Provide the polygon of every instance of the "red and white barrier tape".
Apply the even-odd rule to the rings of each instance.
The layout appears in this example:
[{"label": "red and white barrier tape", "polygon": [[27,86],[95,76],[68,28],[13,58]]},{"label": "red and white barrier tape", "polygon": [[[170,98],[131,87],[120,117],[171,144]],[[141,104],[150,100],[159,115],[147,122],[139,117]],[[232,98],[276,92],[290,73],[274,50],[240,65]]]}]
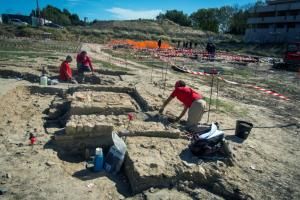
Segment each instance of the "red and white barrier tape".
[{"label": "red and white barrier tape", "polygon": [[[289,98],[283,95],[271,90],[260,87],[255,85],[245,84],[235,82],[227,80],[223,77],[221,76],[217,76],[218,79],[230,84],[237,85],[245,86],[251,88],[253,88],[257,90],[273,96],[279,97],[281,99],[285,100],[289,100]],[[187,70],[181,69],[184,71],[191,74],[205,76],[213,76],[216,74],[211,74],[203,72],[197,72],[189,70]]]},{"label": "red and white barrier tape", "polygon": [[289,98],[276,92],[271,90],[265,89],[261,87],[253,85],[247,85],[250,87],[258,90],[268,94],[274,96],[278,97],[284,100],[289,100]]}]

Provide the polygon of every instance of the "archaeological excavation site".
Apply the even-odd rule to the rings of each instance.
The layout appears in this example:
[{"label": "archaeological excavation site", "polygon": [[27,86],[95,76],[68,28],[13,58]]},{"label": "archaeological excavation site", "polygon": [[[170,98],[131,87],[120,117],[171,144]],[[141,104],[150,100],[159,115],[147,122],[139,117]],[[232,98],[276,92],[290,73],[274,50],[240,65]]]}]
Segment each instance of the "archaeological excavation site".
[{"label": "archaeological excavation site", "polygon": [[[175,127],[165,118],[156,114],[151,103],[146,101],[136,88],[132,87],[110,86],[85,86],[71,87],[67,89],[63,89],[59,87],[47,88],[47,93],[44,88],[29,86],[28,90],[35,94],[43,94],[51,95],[53,99],[49,107],[45,112],[47,114],[45,124],[45,129],[49,132],[55,127],[61,127],[53,132],[53,136],[46,148],[52,148],[57,152],[60,159],[68,161],[74,159],[78,159],[82,161],[88,160],[90,156],[95,154],[95,148],[100,147],[104,150],[104,155],[108,153],[109,149],[114,143],[111,133],[115,132],[125,141],[127,148],[126,158],[120,172],[124,177],[132,194],[135,195],[152,188],[175,188],[190,193],[189,187],[202,187],[212,191],[212,197],[214,193],[230,198],[234,198],[244,195],[230,186],[222,183],[223,179],[221,175],[222,170],[232,165],[230,152],[227,151],[216,165],[210,162],[199,165],[199,159],[191,154],[187,148],[189,143],[186,136],[180,127]],[[71,176],[83,179],[90,179],[96,176],[93,171],[88,169],[75,172]],[[221,171],[215,171],[216,168]],[[132,116],[131,120],[128,116]]]},{"label": "archaeological excavation site", "polygon": [[[33,145],[29,155],[40,156],[39,148],[52,151],[58,156],[45,162],[46,167],[54,168],[60,166],[67,172],[67,176],[84,181],[95,181],[107,177],[103,184],[116,184],[121,194],[117,195],[115,191],[109,195],[113,198],[142,198],[141,195],[154,195],[154,198],[161,198],[165,195],[176,195],[176,191],[182,198],[217,198],[221,196],[227,198],[238,198],[245,194],[237,190],[222,177],[228,167],[232,166],[231,156],[229,151],[222,155],[219,161],[207,161],[199,159],[188,150],[189,141],[181,126],[173,126],[166,117],[158,115],[155,109],[155,101],[149,101],[150,97],[144,98],[137,87],[123,86],[115,84],[111,86],[97,84],[76,86],[72,85],[42,86],[29,84],[22,86],[18,86],[9,92],[2,103],[5,115],[13,114],[11,109],[17,109],[23,113],[21,118],[6,123],[16,123],[13,129],[25,127],[30,132],[34,133],[37,138],[37,143]],[[103,148],[103,154],[107,155],[110,149],[114,144],[112,133],[116,133],[126,142],[126,154],[122,166],[117,173],[112,174],[102,170],[98,173],[84,165],[91,157],[95,156],[95,148]],[[86,186],[91,190],[101,183],[91,183]],[[27,146],[19,142],[19,148],[25,150]],[[36,110],[32,112],[26,112],[32,105]],[[39,134],[44,131],[47,136]],[[150,189],[150,194],[144,193]],[[28,121],[23,126],[24,120]],[[59,179],[67,177],[56,177]],[[29,100],[33,105],[28,104]]]},{"label": "archaeological excavation site", "polygon": [[[300,142],[299,138],[300,128],[300,74],[293,65],[288,67],[288,59],[297,61],[297,43],[285,46],[281,44],[246,44],[237,36],[201,30],[177,24],[168,19],[157,20],[95,21],[61,27],[54,24],[47,26],[15,25],[21,21],[12,20],[10,24],[0,24],[0,199],[9,200],[86,200],[243,200],[300,200]],[[50,14],[59,10],[48,6],[41,11],[51,10]],[[67,10],[62,10],[64,17],[68,14]],[[75,5],[82,1],[69,1]],[[84,1],[88,5],[97,1]],[[71,14],[70,19],[74,21],[76,16]]]}]

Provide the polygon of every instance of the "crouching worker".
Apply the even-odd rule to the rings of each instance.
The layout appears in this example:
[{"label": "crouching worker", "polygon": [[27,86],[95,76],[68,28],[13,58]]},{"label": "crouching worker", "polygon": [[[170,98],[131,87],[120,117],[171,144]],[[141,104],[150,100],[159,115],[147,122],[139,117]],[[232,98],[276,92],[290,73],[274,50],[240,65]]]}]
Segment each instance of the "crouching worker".
[{"label": "crouching worker", "polygon": [[60,67],[60,74],[59,78],[61,82],[68,82],[72,83],[77,84],[77,82],[72,76],[72,69],[70,68],[70,64],[68,64],[72,62],[72,57],[68,55],[64,61],[62,63]]},{"label": "crouching worker", "polygon": [[76,59],[77,63],[78,73],[79,77],[79,81],[80,83],[84,82],[84,73],[87,72],[92,72],[92,74],[94,70],[92,64],[91,59],[87,56],[87,52],[86,51],[82,51],[82,52],[78,54]]},{"label": "crouching worker", "polygon": [[185,114],[188,111],[187,127],[191,127],[197,125],[200,121],[203,115],[206,106],[206,102],[203,100],[203,96],[195,91],[189,87],[187,87],[184,81],[180,80],[176,82],[174,91],[171,94],[168,98],[164,103],[162,107],[158,112],[162,113],[164,109],[172,99],[176,97],[178,100],[182,102],[184,106],[184,110],[182,112],[175,120],[175,122],[179,121]]}]

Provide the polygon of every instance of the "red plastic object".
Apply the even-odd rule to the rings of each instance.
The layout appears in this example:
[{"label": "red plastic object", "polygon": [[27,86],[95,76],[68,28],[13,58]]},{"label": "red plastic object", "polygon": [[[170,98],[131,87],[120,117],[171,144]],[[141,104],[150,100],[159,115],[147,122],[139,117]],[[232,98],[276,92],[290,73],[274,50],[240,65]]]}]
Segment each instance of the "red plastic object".
[{"label": "red plastic object", "polygon": [[128,117],[129,121],[133,120],[134,117],[132,113],[128,113]]},{"label": "red plastic object", "polygon": [[36,137],[31,137],[30,140],[30,144],[33,145],[36,143],[37,139]]}]

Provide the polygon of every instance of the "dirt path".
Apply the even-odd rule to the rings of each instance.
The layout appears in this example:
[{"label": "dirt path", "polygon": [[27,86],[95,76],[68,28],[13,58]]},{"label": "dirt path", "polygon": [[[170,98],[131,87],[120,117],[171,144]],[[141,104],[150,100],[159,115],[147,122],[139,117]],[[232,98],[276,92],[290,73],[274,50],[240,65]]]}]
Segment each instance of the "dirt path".
[{"label": "dirt path", "polygon": [[105,45],[98,44],[84,43],[81,49],[84,50],[88,51],[89,55],[94,59],[96,59],[104,61],[109,62],[117,66],[124,67],[125,67],[125,62],[129,63],[126,66],[127,68],[136,71],[134,72],[140,74],[144,72],[145,69],[149,69],[149,67],[145,65],[140,64],[135,62],[126,60],[121,58],[115,57],[113,57],[109,54],[101,50],[107,47],[103,46]]}]

